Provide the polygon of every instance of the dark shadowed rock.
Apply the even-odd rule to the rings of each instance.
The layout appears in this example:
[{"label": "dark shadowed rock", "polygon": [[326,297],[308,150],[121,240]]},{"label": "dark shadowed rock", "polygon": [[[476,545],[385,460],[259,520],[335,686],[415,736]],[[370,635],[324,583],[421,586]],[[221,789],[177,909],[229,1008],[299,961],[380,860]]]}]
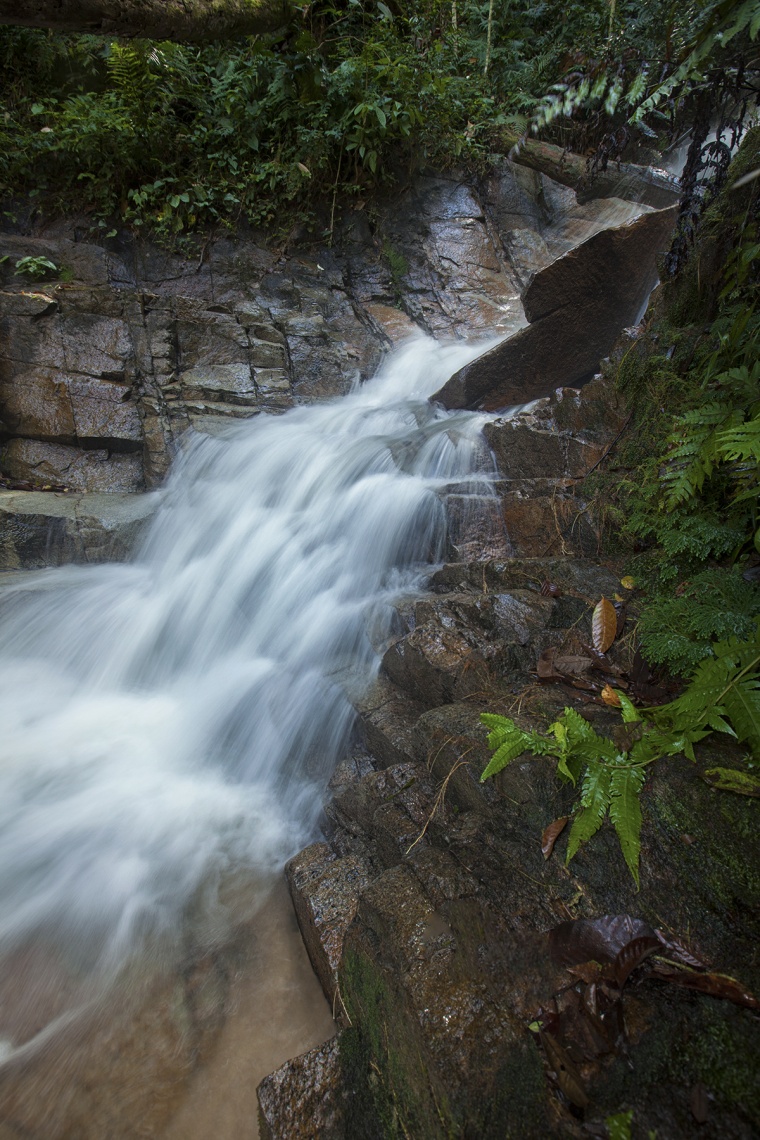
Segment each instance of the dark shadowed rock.
[{"label": "dark shadowed rock", "polygon": [[611,349],[622,328],[634,322],[656,280],[656,258],[665,247],[675,221],[677,207],[645,213],[633,222],[597,233],[534,277],[523,298],[526,314],[532,323],[456,373],[435,396],[446,408],[465,407],[492,410],[544,397],[560,385],[573,385],[585,379]]},{"label": "dark shadowed rock", "polygon": [[310,959],[325,993],[335,1006],[337,999],[338,969],[342,952],[345,932],[353,919],[361,892],[368,884],[369,878],[367,867],[358,856],[351,854],[338,859],[325,843],[315,843],[298,854],[286,866],[286,873],[300,927]]}]

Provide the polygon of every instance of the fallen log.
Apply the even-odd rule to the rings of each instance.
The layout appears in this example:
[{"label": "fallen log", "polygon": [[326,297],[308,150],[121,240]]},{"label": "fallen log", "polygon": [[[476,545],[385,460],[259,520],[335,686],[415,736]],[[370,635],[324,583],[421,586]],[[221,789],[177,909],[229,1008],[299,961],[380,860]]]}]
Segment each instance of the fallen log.
[{"label": "fallen log", "polygon": [[642,203],[658,209],[667,207],[677,202],[681,194],[678,180],[662,171],[634,164],[610,162],[605,170],[590,174],[586,158],[550,143],[529,139],[516,145],[510,156],[515,163],[529,167],[576,191],[578,202],[604,197],[617,197]]},{"label": "fallen log", "polygon": [[0,0],[0,23],[49,29],[60,32],[78,32],[130,38],[143,37],[155,40],[171,40],[181,42],[205,42],[217,39],[226,39],[272,31],[284,25],[290,10],[289,0],[27,0],[21,5],[18,0]]}]

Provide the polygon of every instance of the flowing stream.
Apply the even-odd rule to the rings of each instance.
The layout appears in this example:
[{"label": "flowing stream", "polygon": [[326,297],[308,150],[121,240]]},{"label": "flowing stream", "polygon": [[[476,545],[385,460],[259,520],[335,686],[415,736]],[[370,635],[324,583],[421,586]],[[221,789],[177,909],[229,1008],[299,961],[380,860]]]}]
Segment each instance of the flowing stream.
[{"label": "flowing stream", "polygon": [[[37,1055],[88,1011],[103,1010],[103,995],[121,979],[125,993],[138,991],[139,962],[185,963],[185,995],[201,993],[226,971],[206,964],[210,948],[235,945],[241,928],[252,929],[285,860],[316,835],[326,782],[351,737],[354,717],[349,695],[370,682],[394,623],[393,599],[419,588],[426,572],[447,553],[446,491],[488,495],[493,464],[480,432],[484,415],[444,412],[427,401],[450,375],[489,345],[443,347],[422,336],[395,352],[375,378],[342,399],[232,425],[220,438],[194,435],[177,462],[139,553],[130,564],[69,567],[16,577],[0,593],[0,1029],[0,1077]],[[51,1118],[37,1136],[87,1135]],[[5,1119],[27,1119],[11,1095]],[[202,981],[187,982],[189,960]]]}]

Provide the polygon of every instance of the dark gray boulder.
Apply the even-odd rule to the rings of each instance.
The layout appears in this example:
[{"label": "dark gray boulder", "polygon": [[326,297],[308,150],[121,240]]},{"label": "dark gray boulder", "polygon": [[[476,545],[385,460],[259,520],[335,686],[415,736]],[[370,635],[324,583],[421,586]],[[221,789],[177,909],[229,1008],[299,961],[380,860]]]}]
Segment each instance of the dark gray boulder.
[{"label": "dark gray boulder", "polygon": [[634,323],[657,279],[656,259],[666,246],[676,218],[677,206],[640,215],[632,222],[597,233],[539,273],[532,280],[522,299],[530,324],[456,373],[435,396],[446,408],[483,408],[491,411],[546,396],[559,386],[580,384],[596,370],[600,360],[607,355],[623,328]]}]

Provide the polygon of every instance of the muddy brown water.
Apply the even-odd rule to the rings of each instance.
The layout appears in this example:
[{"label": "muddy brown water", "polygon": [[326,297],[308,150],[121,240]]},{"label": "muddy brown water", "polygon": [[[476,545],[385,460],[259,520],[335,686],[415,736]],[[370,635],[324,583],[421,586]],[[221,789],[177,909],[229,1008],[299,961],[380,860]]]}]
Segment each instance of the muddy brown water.
[{"label": "muddy brown water", "polygon": [[32,1036],[42,1023],[80,997],[86,1004],[26,1057],[21,1049],[0,1068],[0,1140],[209,1140],[254,1140],[258,1135],[256,1088],[261,1079],[285,1061],[327,1040],[335,1031],[331,1013],[308,960],[284,880],[276,880],[263,906],[224,943],[172,970],[135,971],[89,1008],[84,984],[67,975],[63,964],[38,946],[6,963],[0,975],[0,1023],[3,1035]]}]

